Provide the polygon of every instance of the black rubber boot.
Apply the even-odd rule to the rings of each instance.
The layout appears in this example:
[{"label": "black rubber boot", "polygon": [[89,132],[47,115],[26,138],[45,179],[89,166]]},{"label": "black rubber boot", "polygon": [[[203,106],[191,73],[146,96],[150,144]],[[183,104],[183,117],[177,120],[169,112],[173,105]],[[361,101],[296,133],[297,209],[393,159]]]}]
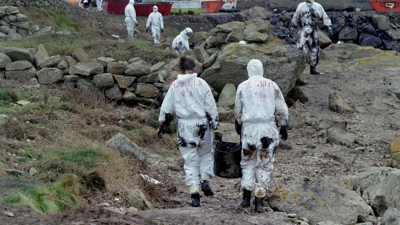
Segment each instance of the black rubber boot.
[{"label": "black rubber boot", "polygon": [[264,211],[263,208],[263,202],[264,198],[261,198],[255,197],[255,207],[254,211],[258,213],[262,213]]},{"label": "black rubber boot", "polygon": [[243,199],[240,205],[243,207],[250,207],[251,193],[253,192],[245,189],[243,191]]},{"label": "black rubber boot", "polygon": [[195,207],[200,207],[200,194],[198,193],[194,193],[196,194],[191,194],[192,206]]},{"label": "black rubber boot", "polygon": [[203,192],[205,196],[213,196],[214,194],[214,193],[210,186],[209,185],[209,181],[207,180],[203,180],[201,187],[201,189]]},{"label": "black rubber boot", "polygon": [[310,74],[315,74],[316,75],[320,74],[320,72],[316,70],[315,66],[311,66],[310,64]]}]

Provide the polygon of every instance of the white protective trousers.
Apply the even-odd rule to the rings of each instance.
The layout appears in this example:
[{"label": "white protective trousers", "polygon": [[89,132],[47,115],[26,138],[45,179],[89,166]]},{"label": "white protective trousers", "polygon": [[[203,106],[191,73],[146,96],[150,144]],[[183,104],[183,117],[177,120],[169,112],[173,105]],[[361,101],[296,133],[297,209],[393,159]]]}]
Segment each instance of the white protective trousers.
[{"label": "white protective trousers", "polygon": [[162,14],[156,11],[157,12],[152,12],[149,16],[147,21],[146,28],[147,30],[151,25],[151,31],[153,42],[153,44],[157,45],[160,44],[161,33],[161,29],[163,29],[163,19]]},{"label": "white protective trousers", "polygon": [[[178,75],[178,79],[172,83],[162,104],[160,111],[159,122],[164,124],[167,114],[178,117],[178,128],[177,132],[179,147],[182,155],[185,160],[184,168],[186,176],[186,186],[200,185],[200,180],[199,176],[206,177],[214,177],[213,164],[214,166],[213,153],[213,134],[212,130],[218,129],[219,125],[219,121],[217,109],[212,93],[207,83],[202,79],[197,77],[197,73],[185,75]],[[190,190],[195,192],[195,188]]]},{"label": "white protective trousers", "polygon": [[134,4],[134,0],[130,0],[128,5],[125,8],[125,22],[127,26],[128,37],[129,37],[133,38],[134,32],[135,23],[137,23],[136,17],[136,13],[133,4]]},{"label": "white protective trousers", "polygon": [[100,12],[104,11],[102,9],[102,4],[103,0],[97,0],[96,2],[97,6],[97,10]]},{"label": "white protective trousers", "polygon": [[258,60],[251,60],[248,66],[249,79],[243,82],[238,86],[235,104],[235,117],[236,121],[241,127],[242,157],[241,164],[243,177],[242,178],[241,187],[251,191],[255,189],[255,195],[260,198],[265,196],[271,179],[271,174],[273,170],[274,156],[279,143],[279,131],[281,127],[287,127],[289,123],[288,109],[283,96],[279,88],[276,83],[263,77],[263,68],[262,63]]}]

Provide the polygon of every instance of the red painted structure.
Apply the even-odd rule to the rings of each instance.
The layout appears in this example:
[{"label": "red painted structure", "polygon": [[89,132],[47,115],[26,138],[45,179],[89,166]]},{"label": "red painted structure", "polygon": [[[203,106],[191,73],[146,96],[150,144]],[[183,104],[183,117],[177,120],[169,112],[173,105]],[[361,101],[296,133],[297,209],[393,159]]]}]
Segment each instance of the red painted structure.
[{"label": "red painted structure", "polygon": [[391,0],[393,1],[387,0],[374,0],[376,1],[370,0],[369,2],[377,12],[391,11],[395,11],[400,12],[400,0]]},{"label": "red painted structure", "polygon": [[[146,3],[139,2],[135,2],[134,6],[136,13],[137,16],[149,16],[150,13],[153,12],[153,6],[157,4],[158,10],[163,16],[167,16],[170,15],[171,8],[173,3],[167,2],[144,2]],[[103,4],[102,5],[104,10],[109,14],[111,14],[124,15],[124,11],[126,6],[129,2],[129,0],[103,0]]]},{"label": "red painted structure", "polygon": [[202,1],[201,3],[202,13],[218,13],[221,9],[223,5],[225,2],[222,0],[217,0],[215,1]]}]

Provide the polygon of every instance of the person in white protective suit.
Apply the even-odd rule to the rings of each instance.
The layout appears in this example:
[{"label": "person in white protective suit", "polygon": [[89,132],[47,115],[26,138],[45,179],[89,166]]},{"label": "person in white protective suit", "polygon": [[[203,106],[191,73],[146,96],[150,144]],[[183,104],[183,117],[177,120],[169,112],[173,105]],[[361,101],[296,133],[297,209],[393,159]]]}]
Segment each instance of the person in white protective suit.
[{"label": "person in white protective suit", "polygon": [[235,124],[236,132],[241,136],[242,150],[242,157],[241,161],[242,175],[241,188],[243,191],[243,200],[240,205],[243,207],[250,207],[251,192],[255,189],[255,212],[263,212],[262,204],[269,184],[271,179],[270,177],[273,170],[274,156],[279,143],[279,134],[281,134],[282,139],[287,140],[287,129],[289,122],[288,108],[281,92],[276,83],[263,77],[263,66],[260,60],[252,59],[247,66],[249,79],[243,82],[238,86],[235,103]]},{"label": "person in white protective suit", "polygon": [[200,207],[200,185],[205,196],[211,196],[215,194],[209,185],[209,181],[214,175],[213,167],[214,163],[213,154],[213,133],[216,140],[222,141],[222,134],[218,132],[219,124],[219,119],[215,101],[209,86],[203,79],[197,77],[196,71],[196,64],[193,59],[182,56],[179,63],[179,67],[183,74],[179,75],[177,79],[171,85],[161,106],[159,119],[160,125],[158,132],[159,139],[161,138],[165,128],[175,117],[178,117],[178,124],[177,133],[179,148],[184,160],[184,168],[186,176],[186,184],[189,188],[193,207]]},{"label": "person in white protective suit", "polygon": [[146,33],[148,32],[150,25],[151,27],[151,31],[153,42],[153,44],[157,45],[160,44],[160,38],[161,36],[160,31],[162,34],[164,27],[162,14],[158,12],[158,7],[156,6],[153,7],[153,12],[149,15],[146,26]]},{"label": "person in white protective suit", "polygon": [[102,12],[103,11],[102,6],[102,4],[103,0],[97,0],[96,2],[97,6],[97,10],[100,12]]},{"label": "person in white protective suit", "polygon": [[191,28],[186,28],[176,37],[175,38],[172,43],[172,51],[177,54],[183,54],[185,51],[190,49],[189,44],[189,38],[193,36],[194,36],[193,32]]},{"label": "person in white protective suit", "polygon": [[128,36],[128,38],[133,38],[134,32],[134,27],[139,25],[136,19],[136,14],[134,6],[134,0],[129,0],[129,2],[127,6],[125,8],[125,22],[127,26]]},{"label": "person in white protective suit", "polygon": [[332,39],[333,34],[332,29],[332,25],[331,21],[329,17],[326,13],[321,5],[313,0],[307,0],[299,4],[293,17],[291,23],[290,28],[290,32],[289,36],[293,38],[293,33],[294,29],[299,28],[298,32],[299,38],[296,46],[308,55],[308,62],[310,66],[310,74],[321,74],[315,69],[319,61],[319,43],[318,28],[318,24],[321,20],[324,26],[328,27],[329,35]]}]

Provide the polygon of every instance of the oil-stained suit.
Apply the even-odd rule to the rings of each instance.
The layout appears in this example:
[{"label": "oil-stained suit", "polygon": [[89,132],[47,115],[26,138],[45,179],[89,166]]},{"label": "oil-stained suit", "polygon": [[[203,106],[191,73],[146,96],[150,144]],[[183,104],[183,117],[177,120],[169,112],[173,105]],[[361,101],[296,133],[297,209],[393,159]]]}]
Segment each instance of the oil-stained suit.
[{"label": "oil-stained suit", "polygon": [[190,74],[178,75],[178,79],[173,82],[169,89],[161,106],[159,120],[161,124],[165,122],[168,117],[178,117],[178,126],[177,133],[180,152],[185,160],[184,168],[186,175],[186,185],[190,187],[190,194],[199,192],[200,179],[205,180],[214,177],[213,164],[214,164],[213,155],[213,131],[218,130],[219,124],[219,118],[215,101],[209,86],[203,79],[197,77],[196,73]]},{"label": "oil-stained suit", "polygon": [[242,150],[242,158],[241,162],[242,174],[241,188],[245,190],[251,191],[255,190],[255,197],[260,198],[265,197],[273,167],[275,152],[278,146],[280,129],[288,127],[289,121],[288,109],[283,96],[277,84],[270,80],[263,77],[263,66],[260,60],[253,59],[249,62],[247,67],[249,78],[238,86],[235,104],[235,116],[237,132],[241,134]]},{"label": "oil-stained suit", "polygon": [[319,43],[318,28],[318,24],[321,20],[324,26],[328,27],[330,34],[332,34],[332,24],[330,19],[320,4],[315,2],[311,0],[311,3],[303,2],[299,4],[293,17],[291,22],[290,29],[292,31],[298,27],[298,34],[299,38],[297,43],[297,47],[303,51],[304,53],[308,55],[308,62],[311,68],[312,69],[316,67],[319,61]]}]

